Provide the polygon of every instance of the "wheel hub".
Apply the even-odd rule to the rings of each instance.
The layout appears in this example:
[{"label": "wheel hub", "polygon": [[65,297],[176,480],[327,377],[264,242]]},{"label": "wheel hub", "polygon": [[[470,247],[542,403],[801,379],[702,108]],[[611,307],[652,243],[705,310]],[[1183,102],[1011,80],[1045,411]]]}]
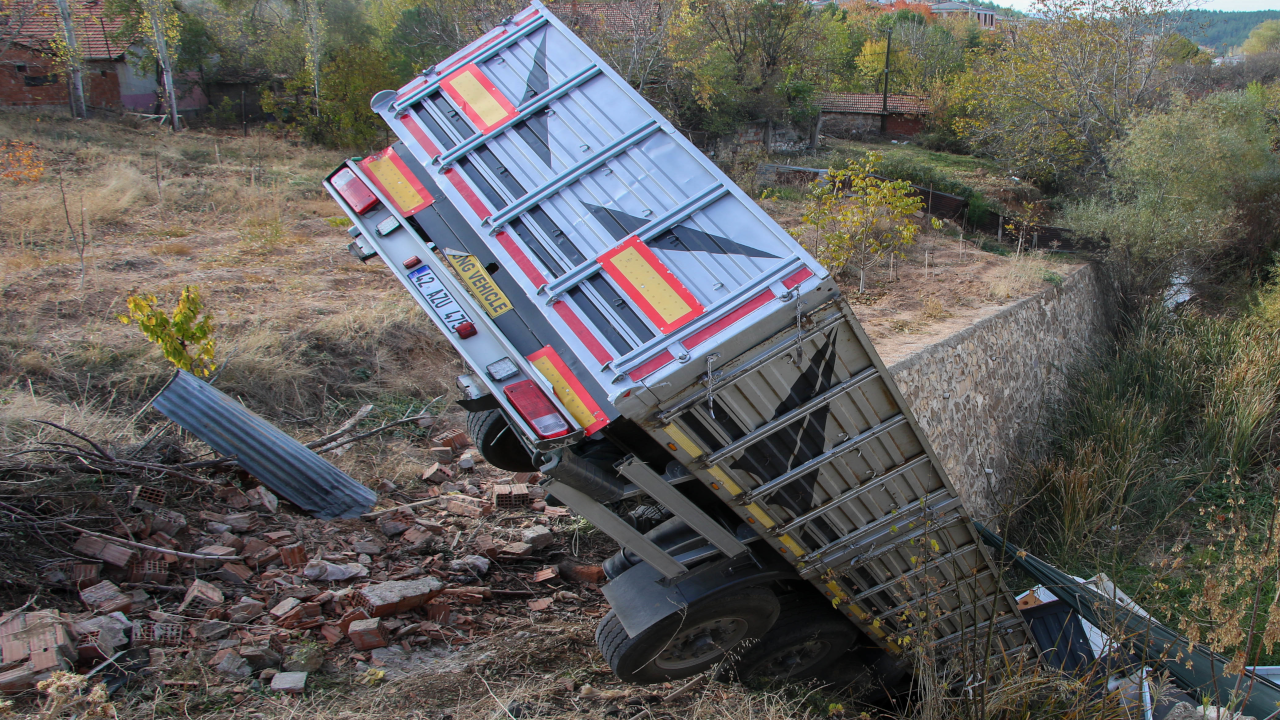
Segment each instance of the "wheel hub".
[{"label": "wheel hub", "polygon": [[760,667],[755,674],[775,678],[785,678],[809,669],[812,665],[826,655],[830,647],[826,640],[814,639],[799,645],[788,647],[768,658]]},{"label": "wheel hub", "polygon": [[748,631],[748,623],[742,618],[725,617],[708,620],[693,626],[683,627],[667,644],[654,661],[657,666],[670,670],[677,670],[704,662],[710,657],[721,654],[741,641]]}]

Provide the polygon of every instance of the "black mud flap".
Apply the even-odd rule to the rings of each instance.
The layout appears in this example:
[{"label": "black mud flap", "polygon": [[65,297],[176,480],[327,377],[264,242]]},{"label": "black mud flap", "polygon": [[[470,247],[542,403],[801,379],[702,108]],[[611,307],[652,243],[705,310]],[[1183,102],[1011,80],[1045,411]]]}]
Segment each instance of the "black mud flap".
[{"label": "black mud flap", "polygon": [[653,567],[643,562],[627,570],[606,584],[601,590],[628,634],[633,637],[672,614],[680,611],[699,599],[710,594],[739,587],[755,586],[777,581],[800,581],[799,576],[788,566],[769,567],[759,562],[752,552],[748,551],[730,561],[719,563],[717,567],[690,573],[688,579],[667,584],[663,575]]}]

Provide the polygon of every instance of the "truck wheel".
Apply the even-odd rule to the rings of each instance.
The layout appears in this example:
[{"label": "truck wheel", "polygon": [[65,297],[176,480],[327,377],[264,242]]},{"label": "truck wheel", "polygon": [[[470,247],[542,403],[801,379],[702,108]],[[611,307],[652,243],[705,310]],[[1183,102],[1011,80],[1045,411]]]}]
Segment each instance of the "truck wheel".
[{"label": "truck wheel", "polygon": [[781,612],[777,621],[761,639],[743,653],[726,674],[743,681],[758,680],[786,682],[810,678],[819,673],[843,655],[856,640],[858,631],[849,621],[824,603],[814,601],[806,597],[791,596],[783,599]]},{"label": "truck wheel", "polygon": [[633,637],[628,635],[614,611],[610,611],[597,629],[596,642],[617,676],[625,682],[641,684],[656,683],[695,675],[704,671],[723,659],[726,653],[743,641],[751,641],[763,635],[777,618],[779,610],[777,598],[766,588],[750,587],[698,600],[683,611],[667,617]]},{"label": "truck wheel", "polygon": [[510,426],[503,412],[497,408],[478,412],[467,412],[467,432],[481,454],[490,465],[511,472],[534,472],[539,469],[516,434],[516,430]]}]

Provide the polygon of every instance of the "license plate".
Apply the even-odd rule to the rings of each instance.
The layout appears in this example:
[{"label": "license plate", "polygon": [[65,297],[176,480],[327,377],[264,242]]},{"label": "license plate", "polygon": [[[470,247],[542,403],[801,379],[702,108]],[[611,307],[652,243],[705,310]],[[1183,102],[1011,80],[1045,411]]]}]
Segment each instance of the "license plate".
[{"label": "license plate", "polygon": [[462,254],[454,254],[446,251],[445,255],[471,293],[490,317],[495,318],[513,308],[510,303],[489,274],[474,256]]},{"label": "license plate", "polygon": [[408,277],[418,291],[425,302],[450,331],[455,331],[458,325],[471,321],[466,313],[448,292],[429,266],[425,265],[408,273]]}]

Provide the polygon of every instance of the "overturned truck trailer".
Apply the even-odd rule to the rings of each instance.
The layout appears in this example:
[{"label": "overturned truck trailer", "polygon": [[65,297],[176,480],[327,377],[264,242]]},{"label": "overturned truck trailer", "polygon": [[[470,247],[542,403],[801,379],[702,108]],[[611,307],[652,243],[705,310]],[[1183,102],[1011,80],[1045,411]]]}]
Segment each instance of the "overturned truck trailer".
[{"label": "overturned truck trailer", "polygon": [[723,661],[741,677],[804,678],[826,673],[890,672],[908,644],[930,643],[942,655],[977,637],[998,653],[1034,650],[1029,634],[929,444],[828,272],[543,5],[536,2],[396,92],[380,92],[371,103],[400,141],[371,157],[347,161],[324,184],[353,222],[351,250],[359,259],[381,258],[465,359],[472,373],[459,378],[472,437],[490,464],[511,471],[542,470],[549,493],[615,539],[623,549],[607,563],[604,592],[612,607],[596,633],[600,649],[616,673],[629,682],[656,682],[692,675]]}]

